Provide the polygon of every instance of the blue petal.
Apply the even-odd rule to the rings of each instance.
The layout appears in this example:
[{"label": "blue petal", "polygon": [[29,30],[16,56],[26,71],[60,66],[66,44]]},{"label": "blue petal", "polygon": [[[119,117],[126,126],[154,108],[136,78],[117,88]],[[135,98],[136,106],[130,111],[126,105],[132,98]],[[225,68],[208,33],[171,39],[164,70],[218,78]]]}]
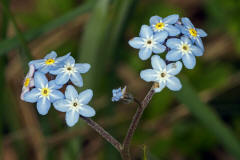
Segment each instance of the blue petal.
[{"label": "blue petal", "polygon": [[142,79],[147,82],[156,81],[157,79],[157,72],[155,70],[151,69],[147,69],[140,72],[140,74],[141,79]]},{"label": "blue petal", "polygon": [[194,45],[192,46],[191,47],[192,53],[196,56],[202,56],[203,54],[203,50],[198,47]]},{"label": "blue petal", "polygon": [[80,73],[84,73],[88,72],[91,67],[91,65],[87,63],[77,63],[79,64],[75,64],[75,66],[78,72]]},{"label": "blue petal", "polygon": [[71,127],[77,123],[79,118],[79,113],[77,111],[73,110],[68,110],[70,111],[66,112],[66,117],[65,117],[67,125],[70,127]]},{"label": "blue petal", "polygon": [[82,87],[83,85],[83,81],[81,75],[79,73],[75,73],[70,76],[70,80],[71,80],[73,84],[79,87]]},{"label": "blue petal", "polygon": [[57,110],[61,112],[67,112],[69,108],[71,102],[67,101],[69,100],[63,99],[62,99],[55,101],[53,104],[54,108]]},{"label": "blue petal", "polygon": [[157,24],[158,23],[162,20],[162,18],[158,16],[152,16],[150,19],[150,24],[153,25]]},{"label": "blue petal", "polygon": [[186,36],[182,36],[181,39],[184,43],[192,44],[192,41]]},{"label": "blue petal", "polygon": [[163,19],[163,22],[167,24],[173,24],[177,22],[179,18],[179,15],[175,14],[171,15],[170,15]]},{"label": "blue petal", "polygon": [[169,39],[168,39],[166,43],[167,47],[172,48],[170,49],[179,48],[177,47],[181,44],[181,40],[177,38],[171,38]]},{"label": "blue petal", "polygon": [[39,88],[43,88],[47,85],[48,81],[46,77],[43,73],[39,72],[36,72],[34,76],[34,82],[36,87]]},{"label": "blue petal", "polygon": [[147,38],[151,37],[153,35],[153,31],[152,30],[149,26],[145,25],[142,25],[140,32],[140,37]]},{"label": "blue petal", "polygon": [[166,47],[165,46],[160,44],[157,44],[153,46],[152,51],[157,54],[159,53],[163,53],[166,49]]},{"label": "blue petal", "polygon": [[143,45],[144,43],[142,39],[143,38],[138,37],[134,37],[134,38],[128,41],[129,45],[134,48],[136,49],[140,49]]},{"label": "blue petal", "polygon": [[139,58],[142,60],[146,60],[150,57],[152,53],[152,49],[145,47],[143,48],[141,48],[139,52]]},{"label": "blue petal", "polygon": [[167,53],[166,58],[168,61],[177,61],[181,59],[182,58],[182,54],[181,50],[177,49],[173,49],[171,50]]},{"label": "blue petal", "polygon": [[62,74],[58,74],[55,80],[57,85],[61,85],[65,84],[69,81],[70,77],[70,75],[66,73],[60,73]]},{"label": "blue petal", "polygon": [[199,36],[202,37],[206,37],[207,35],[207,34],[204,30],[197,28],[196,30]]},{"label": "blue petal", "polygon": [[181,71],[182,67],[182,63],[179,61],[175,62],[177,63],[171,63],[167,65],[167,73],[172,75],[176,75]]},{"label": "blue petal", "polygon": [[159,88],[156,88],[154,89],[155,93],[159,93],[160,92],[165,88],[166,84],[166,82],[163,82],[163,81],[159,83]]},{"label": "blue petal", "polygon": [[58,90],[52,90],[50,94],[50,102],[54,102],[58,100],[65,98],[64,97],[63,93]]},{"label": "blue petal", "polygon": [[67,55],[60,57],[59,56],[56,60],[57,63],[62,62],[69,58],[69,57],[71,54],[72,53],[68,53]]},{"label": "blue petal", "polygon": [[33,89],[29,92],[25,93],[23,97],[24,101],[32,103],[38,102],[37,101],[40,94],[39,90],[35,88]]},{"label": "blue petal", "polygon": [[193,69],[196,64],[196,60],[194,56],[191,54],[185,54],[182,58],[182,60],[186,68],[191,69]]},{"label": "blue petal", "polygon": [[46,74],[48,72],[49,72],[51,66],[44,65],[42,68],[39,68],[39,71]]},{"label": "blue petal", "polygon": [[75,64],[75,59],[71,56],[69,56],[66,61],[65,64]]},{"label": "blue petal", "polygon": [[53,59],[57,57],[57,55],[55,51],[53,51],[51,52],[44,57],[44,59]]},{"label": "blue petal", "polygon": [[48,85],[49,85],[49,88],[54,89],[58,89],[62,88],[62,85],[60,85],[56,84],[56,81],[55,80],[51,80]]},{"label": "blue petal", "polygon": [[65,91],[65,94],[66,98],[72,100],[78,98],[78,93],[75,88],[71,85],[68,85]]},{"label": "blue petal", "polygon": [[189,18],[185,17],[183,18],[182,19],[182,23],[189,29],[190,28],[194,28],[194,26],[191,22]]},{"label": "blue petal", "polygon": [[88,104],[92,98],[93,94],[93,91],[90,89],[88,89],[84,91],[79,94],[78,99],[81,104]]},{"label": "blue petal", "polygon": [[169,36],[176,36],[180,34],[180,30],[176,27],[172,25],[169,25],[164,28],[167,32],[168,32]]},{"label": "blue petal", "polygon": [[88,105],[84,105],[80,107],[79,110],[79,114],[85,117],[91,117],[95,116],[96,113],[94,109]]},{"label": "blue petal", "polygon": [[160,71],[166,68],[166,64],[164,60],[159,57],[161,56],[154,55],[153,57],[152,55],[151,62],[153,69],[157,70],[161,70]]},{"label": "blue petal", "polygon": [[173,76],[173,77],[168,78],[167,81],[166,86],[171,90],[175,91],[179,91],[182,87],[181,83],[179,79]]},{"label": "blue petal", "polygon": [[53,69],[53,68],[48,72],[54,75],[57,75],[61,73],[62,71],[63,73],[63,68]]},{"label": "blue petal", "polygon": [[40,67],[44,66],[45,60],[43,59],[39,59],[41,60],[33,60],[28,63],[28,65],[32,65],[33,64],[35,68],[35,69],[39,69]]},{"label": "blue petal", "polygon": [[165,40],[168,36],[168,33],[166,31],[162,31],[153,35],[155,36],[153,37],[154,41],[161,43],[165,41]]},{"label": "blue petal", "polygon": [[203,43],[200,37],[197,37],[195,41],[196,45],[202,49],[204,52],[204,48]]},{"label": "blue petal", "polygon": [[39,114],[44,115],[46,115],[48,112],[50,108],[51,104],[49,100],[47,98],[43,97],[44,98],[40,98],[37,102],[37,109],[39,113]]}]

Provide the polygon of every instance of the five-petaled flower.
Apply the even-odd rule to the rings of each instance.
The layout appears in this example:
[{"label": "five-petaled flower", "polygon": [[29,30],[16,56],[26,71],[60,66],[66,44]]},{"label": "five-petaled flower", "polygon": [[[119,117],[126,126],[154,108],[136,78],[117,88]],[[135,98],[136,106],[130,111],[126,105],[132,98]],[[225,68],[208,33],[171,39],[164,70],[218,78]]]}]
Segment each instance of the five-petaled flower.
[{"label": "five-petaled flower", "polygon": [[26,76],[24,80],[23,86],[22,88],[21,97],[20,95],[21,100],[25,100],[23,98],[24,94],[28,92],[32,86],[33,88],[34,86],[34,80],[33,76],[35,71],[34,65],[29,65],[29,71]]},{"label": "five-petaled flower", "polygon": [[151,28],[152,27],[146,26],[148,25],[143,25],[141,28],[140,33],[140,37],[136,37],[132,39],[129,41],[129,45],[133,47],[133,48],[140,49],[139,54],[139,58],[142,60],[146,60],[151,57],[152,52],[157,54],[162,53],[166,50],[166,47],[163,45],[161,44],[164,42],[168,35],[169,34],[165,31],[154,34]]},{"label": "five-petaled flower", "polygon": [[124,96],[126,92],[126,85],[122,90],[120,86],[118,89],[113,89],[112,92],[113,95],[112,100],[114,102],[116,102],[124,98]]},{"label": "five-petaled flower", "polygon": [[33,103],[37,102],[37,109],[40,115],[46,115],[48,112],[50,108],[52,102],[55,102],[56,100],[63,99],[64,97],[63,93],[56,89],[62,88],[61,87],[63,86],[56,85],[54,80],[53,80],[49,82],[44,74],[40,72],[37,72],[34,74],[34,78],[35,88],[34,88],[29,92],[25,93],[23,97],[24,101],[28,102]]},{"label": "five-petaled flower", "polygon": [[181,62],[171,63],[167,65],[166,64],[164,60],[160,58],[160,56],[155,55],[151,57],[151,62],[153,69],[148,69],[141,71],[140,76],[143,80],[149,82],[153,82],[157,83],[157,86],[155,86],[155,92],[160,92],[166,86],[171,90],[176,91],[180,90],[182,87],[180,80],[176,77],[174,76],[176,75],[180,72],[182,68],[182,64]]},{"label": "five-petaled flower", "polygon": [[95,114],[95,110],[91,107],[88,104],[92,98],[93,94],[92,90],[88,89],[84,91],[79,94],[78,93],[75,88],[71,85],[68,85],[65,92],[65,99],[61,99],[53,103],[55,109],[61,112],[66,112],[66,117],[65,117],[67,125],[71,127],[77,123],[80,115],[84,117],[93,117]]},{"label": "five-petaled flower", "polygon": [[33,64],[35,67],[35,69],[44,73],[48,73],[50,70],[54,70],[61,66],[64,61],[70,56],[70,53],[67,54],[67,55],[57,58],[56,59],[57,55],[55,51],[53,51],[51,52],[42,59],[38,60],[34,60],[29,62],[29,65]]},{"label": "five-petaled flower", "polygon": [[180,34],[180,30],[176,27],[172,24],[174,24],[178,21],[179,17],[180,16],[175,14],[173,15],[167,16],[167,17],[163,19],[162,17],[156,16],[152,16],[150,19],[150,24],[154,32],[158,32],[167,31],[168,35],[171,36],[176,36]]},{"label": "five-petaled flower", "polygon": [[201,37],[206,37],[207,35],[207,34],[204,30],[197,28],[194,27],[194,26],[189,19],[189,18],[184,17],[183,19],[182,17],[182,21],[183,25],[184,26],[178,25],[181,30],[182,33],[187,36],[198,46],[203,50],[204,50],[204,47],[202,42]]},{"label": "five-petaled flower", "polygon": [[193,69],[196,63],[195,55],[196,56],[202,56],[203,54],[203,50],[193,44],[191,40],[185,36],[182,36],[181,39],[175,38],[168,39],[168,40],[166,43],[166,44],[171,50],[167,53],[166,58],[169,61],[179,61],[181,58],[186,68],[191,69]]},{"label": "five-petaled flower", "polygon": [[83,73],[84,73],[88,72],[91,66],[89,65],[91,64],[83,63],[76,63],[75,65],[75,61],[74,58],[70,56],[65,62],[64,60],[64,65],[61,67],[55,70],[51,70],[50,73],[54,75],[57,75],[55,81],[56,79],[56,83],[60,85],[66,84],[69,80],[75,85],[79,87],[82,87],[83,85],[83,81],[81,75]]}]

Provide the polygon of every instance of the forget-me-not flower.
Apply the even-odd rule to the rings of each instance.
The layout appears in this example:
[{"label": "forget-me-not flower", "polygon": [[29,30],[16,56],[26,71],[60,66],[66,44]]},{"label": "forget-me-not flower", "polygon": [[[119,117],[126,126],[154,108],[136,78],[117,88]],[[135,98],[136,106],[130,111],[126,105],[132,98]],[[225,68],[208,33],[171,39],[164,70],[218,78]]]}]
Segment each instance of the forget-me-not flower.
[{"label": "forget-me-not flower", "polygon": [[92,90],[88,89],[84,91],[79,94],[78,93],[75,88],[71,85],[68,85],[66,89],[65,94],[66,99],[61,99],[53,103],[55,109],[61,112],[66,112],[66,117],[65,117],[67,125],[71,127],[77,123],[80,115],[84,117],[93,117],[95,114],[95,110],[91,107],[88,104],[92,98],[93,94]]},{"label": "forget-me-not flower", "polygon": [[29,92],[25,93],[23,97],[24,101],[28,102],[33,103],[37,102],[37,109],[40,115],[46,115],[48,112],[50,108],[52,102],[55,102],[56,100],[63,99],[64,97],[63,93],[56,89],[62,88],[61,87],[63,86],[56,85],[54,80],[53,80],[49,82],[48,81],[45,75],[41,72],[37,72],[34,74],[34,78],[35,88],[34,88]]},{"label": "forget-me-not flower", "polygon": [[61,63],[67,59],[70,55],[70,53],[67,54],[67,55],[60,57],[57,58],[57,55],[55,51],[53,51],[51,52],[42,59],[38,60],[34,60],[29,62],[29,65],[33,64],[35,67],[35,69],[44,73],[48,73],[50,70],[54,70],[61,66]]},{"label": "forget-me-not flower", "polygon": [[171,50],[167,53],[166,58],[167,60],[172,61],[179,61],[181,58],[186,68],[191,69],[193,69],[196,63],[195,55],[196,56],[202,56],[203,54],[203,50],[193,44],[191,40],[185,36],[182,36],[181,39],[175,38],[168,39],[167,43],[166,41],[167,48],[168,46]]},{"label": "forget-me-not flower", "polygon": [[182,33],[187,36],[198,46],[203,50],[204,50],[204,47],[202,42],[201,37],[206,37],[207,35],[207,34],[204,30],[197,28],[195,28],[193,24],[191,22],[189,18],[184,17],[183,19],[182,17],[182,21],[183,25],[184,26],[178,25],[181,30]]},{"label": "forget-me-not flower", "polygon": [[179,17],[179,15],[173,14],[175,15],[166,16],[168,17],[164,18],[157,16],[152,16],[150,19],[150,24],[154,32],[158,32],[167,31],[168,35],[171,36],[176,36],[180,34],[180,30],[176,27],[172,24],[174,24],[178,21]]},{"label": "forget-me-not flower", "polygon": [[20,95],[21,100],[24,100],[23,97],[24,94],[29,91],[31,87],[34,87],[34,80],[33,76],[35,71],[35,69],[34,65],[29,65],[29,71],[26,76],[24,80],[23,86],[22,88],[21,97]]},{"label": "forget-me-not flower", "polygon": [[171,63],[167,65],[166,64],[164,60],[159,57],[161,56],[155,55],[151,57],[151,62],[153,69],[148,69],[141,71],[140,76],[144,81],[149,82],[153,82],[157,83],[157,85],[154,90],[156,91],[154,92],[160,92],[166,86],[171,90],[176,91],[180,90],[182,87],[180,80],[176,77],[174,76],[176,75],[181,71],[182,67],[182,63],[179,61],[175,63]]},{"label": "forget-me-not flower", "polygon": [[126,92],[126,85],[122,90],[120,86],[118,89],[114,89],[112,90],[113,98],[112,96],[112,101],[115,102],[120,101],[118,100],[123,99]]},{"label": "forget-me-not flower", "polygon": [[56,70],[51,70],[50,73],[56,75],[57,75],[55,80],[57,84],[62,85],[66,84],[69,80],[75,85],[79,87],[82,87],[83,85],[83,81],[81,75],[83,73],[84,73],[88,72],[91,66],[89,65],[91,64],[83,63],[76,63],[75,65],[75,60],[71,55],[65,62],[64,60],[64,65]]},{"label": "forget-me-not flower", "polygon": [[163,45],[161,44],[164,42],[168,35],[169,34],[165,31],[154,34],[151,28],[152,27],[150,27],[146,25],[142,25],[140,32],[140,37],[136,37],[132,39],[129,41],[129,45],[133,47],[133,48],[140,49],[139,54],[139,58],[142,60],[146,60],[151,56],[152,52],[157,54],[162,53],[165,51],[166,47]]}]

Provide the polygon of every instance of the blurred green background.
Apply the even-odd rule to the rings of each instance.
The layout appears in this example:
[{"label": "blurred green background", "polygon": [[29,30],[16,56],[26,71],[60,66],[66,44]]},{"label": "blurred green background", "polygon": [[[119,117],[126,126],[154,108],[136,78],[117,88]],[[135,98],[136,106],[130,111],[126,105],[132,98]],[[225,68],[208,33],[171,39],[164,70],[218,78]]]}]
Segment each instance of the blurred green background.
[{"label": "blurred green background", "polygon": [[41,58],[51,51],[56,50],[60,56],[69,52],[82,63],[88,62],[92,65],[91,71],[83,75],[84,81],[84,87],[79,89],[90,88],[94,90],[94,98],[90,105],[96,109],[97,115],[93,118],[120,141],[124,138],[126,131],[137,106],[131,104],[111,103],[111,88],[127,85],[130,92],[134,94],[141,101],[151,86],[139,78],[139,71],[150,67],[150,63],[141,61],[138,57],[138,51],[128,46],[128,40],[138,35],[140,28],[142,24],[149,24],[149,18],[155,14],[163,17],[178,13],[181,17],[186,16],[190,18],[195,26],[203,29],[208,33],[208,37],[203,40],[205,47],[205,52],[203,56],[198,58],[195,70],[183,70],[179,76],[183,84],[182,91],[174,93],[165,88],[161,93],[156,94],[144,114],[132,142],[131,154],[134,160],[146,159],[155,160],[240,160],[240,154],[240,64],[240,1],[236,0],[88,0],[1,0],[0,9],[0,91],[0,159],[7,160],[39,160],[46,159],[73,160],[77,159],[90,160],[116,160],[120,159],[119,153],[81,120],[72,128],[66,127],[64,115],[51,108],[49,114],[41,117],[37,112],[34,105],[20,101],[20,96],[22,84],[29,60]]}]

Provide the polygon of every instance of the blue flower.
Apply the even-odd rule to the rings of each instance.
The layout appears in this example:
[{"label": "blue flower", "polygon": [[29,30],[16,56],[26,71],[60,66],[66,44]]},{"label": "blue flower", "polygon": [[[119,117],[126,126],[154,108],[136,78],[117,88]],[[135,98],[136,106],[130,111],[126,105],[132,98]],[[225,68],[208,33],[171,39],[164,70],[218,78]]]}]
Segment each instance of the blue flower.
[{"label": "blue flower", "polygon": [[23,97],[24,101],[28,102],[33,103],[37,102],[37,109],[40,115],[46,115],[48,112],[50,108],[52,102],[55,102],[56,100],[63,99],[64,97],[63,93],[56,89],[63,87],[61,86],[56,85],[54,80],[49,82],[44,74],[40,72],[36,72],[34,76],[35,88],[34,88],[29,92],[25,93]]},{"label": "blue flower", "polygon": [[70,55],[70,53],[67,54],[67,55],[57,58],[56,59],[57,55],[55,51],[53,51],[51,52],[42,59],[38,60],[34,60],[29,62],[29,65],[33,64],[35,67],[35,69],[44,73],[48,73],[50,70],[54,70],[61,66],[61,63],[67,59]]},{"label": "blue flower", "polygon": [[71,80],[73,84],[79,87],[82,87],[83,85],[83,81],[81,75],[83,73],[87,73],[91,66],[89,65],[91,64],[83,63],[79,63],[75,64],[75,62],[74,58],[70,56],[65,62],[64,60],[64,65],[61,67],[55,70],[51,70],[50,73],[56,75],[57,75],[55,81],[56,79],[56,83],[60,85],[66,84],[69,80]]},{"label": "blue flower", "polygon": [[166,47],[163,45],[161,44],[164,42],[168,35],[166,31],[161,32],[154,34],[151,28],[152,27],[146,26],[148,25],[143,25],[141,28],[140,33],[140,37],[136,37],[132,39],[129,41],[129,45],[133,47],[133,48],[140,49],[139,54],[140,59],[142,60],[146,60],[151,56],[152,52],[157,54],[162,53],[165,51]]},{"label": "blue flower", "polygon": [[167,31],[169,36],[176,36],[180,34],[180,30],[176,27],[172,24],[174,24],[178,21],[179,17],[179,15],[173,14],[175,15],[171,15],[163,19],[161,18],[163,17],[156,16],[152,16],[150,19],[150,24],[154,32],[158,32]]},{"label": "blue flower", "polygon": [[23,86],[22,88],[21,97],[20,95],[21,100],[24,100],[23,97],[25,93],[29,92],[30,88],[33,87],[34,87],[34,80],[33,76],[35,71],[35,69],[34,65],[29,65],[29,71],[26,76],[24,80]]},{"label": "blue flower", "polygon": [[203,54],[203,50],[193,44],[191,40],[185,36],[182,36],[181,39],[173,38],[167,40],[166,44],[171,50],[167,53],[166,58],[167,60],[172,61],[179,61],[181,58],[186,68],[191,69],[193,69],[196,63],[195,55],[196,56],[202,56]]},{"label": "blue flower", "polygon": [[66,99],[61,99],[53,103],[55,109],[61,112],[66,112],[66,117],[65,117],[67,125],[71,127],[77,123],[79,118],[79,115],[86,117],[93,117],[95,114],[95,110],[87,104],[89,103],[92,98],[93,94],[92,90],[88,89],[84,91],[79,94],[78,93],[75,88],[71,85],[68,85],[66,89],[65,94]]},{"label": "blue flower", "polygon": [[122,90],[121,87],[117,89],[113,89],[112,92],[113,95],[112,100],[114,102],[116,102],[123,98],[124,98],[124,94],[126,93],[126,85]]},{"label": "blue flower", "polygon": [[180,90],[182,87],[180,80],[176,77],[174,76],[176,75],[180,72],[182,68],[182,64],[181,62],[171,63],[167,65],[166,64],[164,60],[160,58],[160,56],[155,55],[151,57],[151,62],[153,69],[148,69],[141,71],[140,76],[144,81],[149,82],[154,82],[157,84],[154,90],[156,91],[154,92],[160,92],[166,86],[171,90],[176,91]]},{"label": "blue flower", "polygon": [[183,25],[184,26],[178,25],[179,28],[181,28],[181,32],[185,35],[189,37],[193,42],[203,50],[204,50],[204,47],[202,42],[201,37],[206,37],[207,35],[207,34],[204,30],[197,28],[194,27],[194,26],[189,19],[189,18],[184,17],[183,19],[182,17],[182,21]]}]

